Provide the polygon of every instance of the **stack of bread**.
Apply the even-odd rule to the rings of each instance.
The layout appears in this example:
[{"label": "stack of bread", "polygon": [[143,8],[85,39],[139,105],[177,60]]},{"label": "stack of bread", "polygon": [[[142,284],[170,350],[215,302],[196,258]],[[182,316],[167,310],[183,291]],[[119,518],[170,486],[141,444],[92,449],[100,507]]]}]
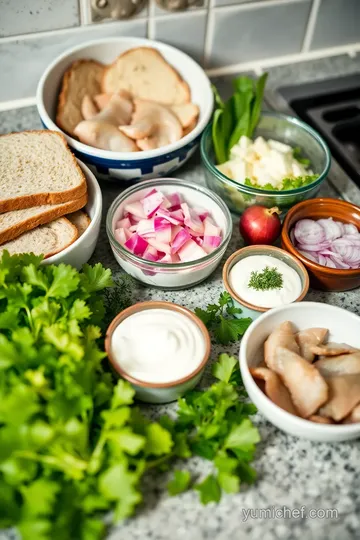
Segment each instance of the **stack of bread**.
[{"label": "stack of bread", "polygon": [[75,241],[84,232],[91,220],[83,209],[87,202],[87,186],[86,179],[74,156],[68,148],[65,138],[57,132],[45,131],[30,131],[0,136],[0,255],[5,249],[11,254],[29,252],[49,257],[63,250]]},{"label": "stack of bread", "polygon": [[64,74],[58,104],[56,122],[60,128],[83,143],[100,149],[121,152],[132,152],[156,149],[178,141],[193,130],[196,125],[199,114],[199,107],[191,101],[191,92],[188,85],[174,68],[165,59],[158,50],[148,47],[137,47],[123,53],[110,65],[106,66],[93,60],[76,60]]}]

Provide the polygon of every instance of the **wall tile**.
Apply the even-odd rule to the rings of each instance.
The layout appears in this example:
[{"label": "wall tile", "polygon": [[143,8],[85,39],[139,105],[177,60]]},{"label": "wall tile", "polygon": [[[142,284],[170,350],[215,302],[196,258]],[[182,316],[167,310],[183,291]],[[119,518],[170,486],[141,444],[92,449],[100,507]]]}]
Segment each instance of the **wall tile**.
[{"label": "wall tile", "polygon": [[311,0],[298,1],[300,2],[263,6],[252,10],[230,9],[218,9],[214,14],[215,24],[211,50],[210,67],[216,67],[265,58],[300,52],[310,11]]},{"label": "wall tile", "polygon": [[147,27],[146,20],[138,20],[93,26],[81,31],[77,30],[61,33],[55,33],[51,36],[32,38],[9,42],[0,43],[0,71],[1,75],[0,96],[0,102],[35,96],[37,83],[44,70],[56,57],[67,49],[87,41],[100,38],[122,36],[146,37]]},{"label": "wall tile", "polygon": [[155,39],[162,41],[179,48],[194,58],[199,63],[203,63],[203,53],[205,36],[206,20],[206,13],[197,13],[196,11],[191,13],[175,14],[171,17],[163,17],[155,20]]},{"label": "wall tile", "polygon": [[[155,16],[160,15],[167,15],[177,13],[181,15],[181,14],[185,13],[206,7],[208,4],[208,0],[191,0],[198,5],[193,5],[192,7],[188,8],[184,11],[175,12],[170,10],[164,9],[157,4],[156,0],[148,0],[153,3],[153,11]],[[163,0],[167,2],[172,1],[170,0]]]},{"label": "wall tile", "polygon": [[347,44],[360,41],[360,0],[322,0],[320,6],[311,47],[311,49],[316,49]]},{"label": "wall tile", "polygon": [[0,37],[13,35],[17,35],[41,31],[77,26],[79,23],[79,13],[78,0],[0,0]]},{"label": "wall tile", "polygon": [[231,5],[238,4],[250,3],[255,2],[260,0],[214,0],[214,5],[217,6]]}]

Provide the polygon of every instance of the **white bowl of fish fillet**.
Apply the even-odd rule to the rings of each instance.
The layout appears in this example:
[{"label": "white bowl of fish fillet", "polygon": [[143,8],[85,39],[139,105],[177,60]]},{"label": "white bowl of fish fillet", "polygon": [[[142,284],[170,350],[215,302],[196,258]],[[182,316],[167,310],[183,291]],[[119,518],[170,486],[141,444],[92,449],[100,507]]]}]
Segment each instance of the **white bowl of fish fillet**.
[{"label": "white bowl of fish fillet", "polygon": [[240,350],[240,367],[243,381],[250,398],[267,420],[283,431],[295,436],[321,442],[335,442],[360,438],[360,317],[341,308],[331,305],[313,302],[303,302],[273,309],[260,316],[247,330],[242,340]]}]

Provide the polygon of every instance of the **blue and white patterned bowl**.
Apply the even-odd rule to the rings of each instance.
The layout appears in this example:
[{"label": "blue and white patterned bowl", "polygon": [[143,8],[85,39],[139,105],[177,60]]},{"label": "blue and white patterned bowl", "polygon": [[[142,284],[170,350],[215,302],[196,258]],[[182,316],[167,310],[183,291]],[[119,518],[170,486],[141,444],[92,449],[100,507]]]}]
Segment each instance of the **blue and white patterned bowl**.
[{"label": "blue and white patterned bowl", "polygon": [[[139,38],[123,37],[92,41],[70,49],[53,61],[42,76],[37,89],[37,107],[42,122],[45,128],[62,132],[66,138],[69,145],[77,157],[88,165],[98,178],[115,180],[125,182],[168,176],[186,162],[194,152],[199,143],[201,135],[209,121],[213,110],[213,97],[210,82],[203,69],[192,59],[187,55],[174,47],[155,41]],[[101,150],[81,143],[61,130],[55,123],[56,110],[60,86],[63,75],[67,68],[76,60],[87,58],[96,60],[105,64],[111,64],[118,55],[134,47],[152,47],[157,49],[164,57],[180,74],[190,87],[192,101],[199,106],[200,112],[198,124],[190,133],[177,142],[158,149],[131,153],[116,152]]]}]

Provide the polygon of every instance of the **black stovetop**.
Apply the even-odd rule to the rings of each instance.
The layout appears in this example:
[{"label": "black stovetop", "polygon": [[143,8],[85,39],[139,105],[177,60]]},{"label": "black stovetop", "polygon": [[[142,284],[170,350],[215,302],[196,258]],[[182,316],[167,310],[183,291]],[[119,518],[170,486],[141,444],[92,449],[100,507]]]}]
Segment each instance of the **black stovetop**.
[{"label": "black stovetop", "polygon": [[334,157],[353,180],[360,186],[360,72],[359,74],[295,86],[281,87],[277,90],[298,116],[313,127],[326,141]]}]

